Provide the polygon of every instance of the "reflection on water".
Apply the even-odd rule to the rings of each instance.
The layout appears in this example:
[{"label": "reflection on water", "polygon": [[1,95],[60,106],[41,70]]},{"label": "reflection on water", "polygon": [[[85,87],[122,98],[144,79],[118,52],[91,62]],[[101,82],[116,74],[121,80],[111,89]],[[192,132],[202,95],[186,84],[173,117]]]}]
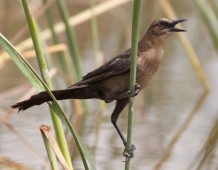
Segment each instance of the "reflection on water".
[{"label": "reflection on water", "polygon": [[[181,18],[187,18],[188,22],[183,25],[189,31],[186,33],[198,54],[212,89],[205,98],[204,91],[192,67],[176,37],[170,39],[166,47],[165,55],[160,69],[149,86],[136,98],[135,103],[136,113],[135,111],[133,141],[136,147],[135,156],[131,163],[132,169],[143,170],[159,169],[166,170],[183,170],[190,169],[203,145],[206,140],[209,133],[217,118],[218,108],[217,102],[218,90],[218,81],[217,77],[218,67],[218,63],[217,54],[210,39],[206,29],[196,12],[187,7],[185,11],[178,11]],[[25,144],[24,144],[2,124],[0,124],[0,154],[29,166],[34,169],[42,169],[46,155],[42,140],[38,129],[39,125],[43,123],[51,125],[50,117],[47,113],[47,105],[42,105],[17,114],[13,114],[9,121],[28,143],[34,148],[34,152]],[[96,133],[97,121],[99,116],[98,110],[91,105],[96,105],[96,101],[90,101],[90,106],[92,111],[85,121],[86,129],[83,130],[83,137],[87,145],[90,149],[96,147],[95,157],[97,169],[124,169],[123,156],[122,158],[123,146],[115,130],[110,122],[110,115],[114,107],[114,103],[108,104],[106,109],[103,114],[101,127],[98,134],[99,138],[96,141]],[[123,38],[120,21],[121,18],[117,19],[114,15],[130,8],[128,7],[120,9],[116,9],[113,14],[99,17],[99,24],[101,47],[107,58],[111,57],[125,49],[128,43],[122,43],[122,45],[118,45]],[[92,60],[90,53],[92,46],[89,33],[90,26],[88,22],[78,27],[77,32],[80,46],[84,49],[80,51],[84,57],[84,73],[90,71],[94,66],[89,65]],[[2,92],[11,86],[10,84],[15,85],[15,78],[17,77],[16,83],[20,84],[23,80],[21,74],[14,70],[14,65],[9,63],[6,70],[0,73],[4,80],[0,80]],[[5,112],[16,100],[11,97],[6,98],[0,97],[1,103],[1,107],[0,116],[2,117]],[[127,119],[127,110],[121,115],[118,123],[124,133],[126,131]],[[84,169],[79,158],[74,163],[76,169]],[[215,170],[214,166],[218,152],[214,153],[210,169]],[[143,23],[142,30],[146,27]],[[105,24],[110,20],[111,24]],[[204,42],[201,41],[204,34]],[[14,72],[20,76],[14,76]],[[113,28],[115,24],[118,28]],[[9,78],[12,74],[13,79]],[[20,94],[24,93],[25,89]],[[144,14],[146,17],[146,10]],[[146,20],[142,18],[143,22]]]}]

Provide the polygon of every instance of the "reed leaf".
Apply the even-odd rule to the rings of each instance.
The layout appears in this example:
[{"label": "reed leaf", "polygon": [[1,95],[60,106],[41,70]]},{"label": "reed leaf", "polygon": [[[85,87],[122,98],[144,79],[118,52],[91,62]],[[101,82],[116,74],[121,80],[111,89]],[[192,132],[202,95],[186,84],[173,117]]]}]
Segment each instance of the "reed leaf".
[{"label": "reed leaf", "polygon": [[95,170],[96,169],[92,158],[88,151],[88,150],[76,131],[71,125],[68,119],[55,98],[47,86],[40,77],[34,70],[30,65],[15,48],[0,32],[0,44],[7,52],[13,60],[18,67],[22,72],[38,90],[43,91],[41,90],[46,90],[49,94],[52,99],[53,99],[53,104],[49,103],[49,105],[51,105],[53,110],[55,110],[60,119],[64,122],[69,129],[75,140],[81,156],[85,167],[91,170]]}]

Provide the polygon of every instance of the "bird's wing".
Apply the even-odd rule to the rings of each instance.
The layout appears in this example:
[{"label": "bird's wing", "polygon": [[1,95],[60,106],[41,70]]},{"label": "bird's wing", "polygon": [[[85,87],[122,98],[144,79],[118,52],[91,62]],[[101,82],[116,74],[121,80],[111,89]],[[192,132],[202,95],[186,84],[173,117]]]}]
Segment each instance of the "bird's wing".
[{"label": "bird's wing", "polygon": [[79,85],[87,83],[94,83],[112,76],[118,75],[123,73],[129,71],[130,67],[130,50],[127,50],[114,58],[110,60],[103,65],[96,69],[90,72],[86,75],[83,77],[81,81],[75,84],[75,85]]}]

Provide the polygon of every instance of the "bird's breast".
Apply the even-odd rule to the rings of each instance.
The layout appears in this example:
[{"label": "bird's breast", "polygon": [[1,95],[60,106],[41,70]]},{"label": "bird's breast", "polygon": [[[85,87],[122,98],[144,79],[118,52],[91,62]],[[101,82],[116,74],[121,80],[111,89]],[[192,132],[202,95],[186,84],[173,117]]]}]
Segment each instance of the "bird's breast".
[{"label": "bird's breast", "polygon": [[148,84],[152,78],[154,74],[158,69],[160,65],[161,60],[163,55],[163,50],[161,49],[152,49],[145,52],[140,53],[140,54],[137,60],[137,75],[136,79],[137,83],[141,85],[142,88],[148,85]]}]

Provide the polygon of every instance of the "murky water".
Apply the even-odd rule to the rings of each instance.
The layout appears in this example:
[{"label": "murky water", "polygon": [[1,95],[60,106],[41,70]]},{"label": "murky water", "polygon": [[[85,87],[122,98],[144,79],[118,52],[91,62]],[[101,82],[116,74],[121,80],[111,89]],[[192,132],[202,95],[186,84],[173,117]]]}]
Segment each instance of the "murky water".
[{"label": "murky water", "polygon": [[[135,156],[131,163],[132,169],[137,170],[149,170],[153,169],[170,170],[183,170],[194,169],[192,165],[197,162],[196,159],[213,126],[216,121],[218,113],[218,81],[217,77],[218,69],[218,61],[217,52],[214,47],[207,28],[192,4],[187,1],[175,6],[180,18],[187,18],[188,22],[184,23],[183,27],[189,31],[185,33],[187,35],[197,54],[207,77],[210,87],[208,95],[204,96],[204,89],[199,80],[181,45],[176,37],[171,38],[167,44],[165,54],[161,67],[151,83],[135,100],[135,111],[133,135],[133,142],[137,148],[135,152]],[[18,162],[37,170],[44,169],[44,161],[47,157],[38,127],[43,123],[51,125],[51,123],[46,104],[29,109],[19,114],[14,114],[10,117],[9,122],[28,143],[22,143],[21,138],[17,136],[1,123],[0,126],[0,154],[10,158]],[[116,169],[124,169],[123,156],[122,158],[123,146],[115,130],[110,122],[110,115],[114,107],[114,103],[108,104],[102,115],[102,122],[98,134],[95,133],[99,118],[98,109],[92,106],[97,104],[97,101],[89,101],[92,112],[86,118],[82,136],[90,150],[96,146],[95,157],[97,169],[103,170]],[[101,48],[107,59],[125,50],[129,45],[128,37],[125,36],[123,30],[130,33],[130,28],[124,28],[130,20],[130,6],[125,6],[103,15],[98,18],[99,26]],[[5,91],[20,84],[25,84],[26,82],[23,77],[11,62],[7,62],[7,68],[2,69],[1,74],[0,87],[2,94],[0,97],[0,117],[2,117],[12,104],[16,102],[18,96],[22,95],[29,87],[24,87],[20,89],[20,94],[3,95]],[[92,57],[92,44],[90,34],[90,23],[84,23],[76,28],[77,37],[79,40],[83,62],[82,66],[85,73],[95,68]],[[127,118],[127,108],[121,116],[118,123],[124,133],[126,132]],[[210,168],[207,167],[203,170],[217,170],[218,153],[216,150],[210,162]],[[144,11],[142,17],[141,32],[145,32],[147,19],[148,14]],[[74,162],[75,169],[83,169],[80,158]],[[155,18],[163,16],[162,14],[155,14]],[[119,13],[122,13],[122,17],[116,18]],[[169,153],[167,158],[166,156],[167,150]]]}]

